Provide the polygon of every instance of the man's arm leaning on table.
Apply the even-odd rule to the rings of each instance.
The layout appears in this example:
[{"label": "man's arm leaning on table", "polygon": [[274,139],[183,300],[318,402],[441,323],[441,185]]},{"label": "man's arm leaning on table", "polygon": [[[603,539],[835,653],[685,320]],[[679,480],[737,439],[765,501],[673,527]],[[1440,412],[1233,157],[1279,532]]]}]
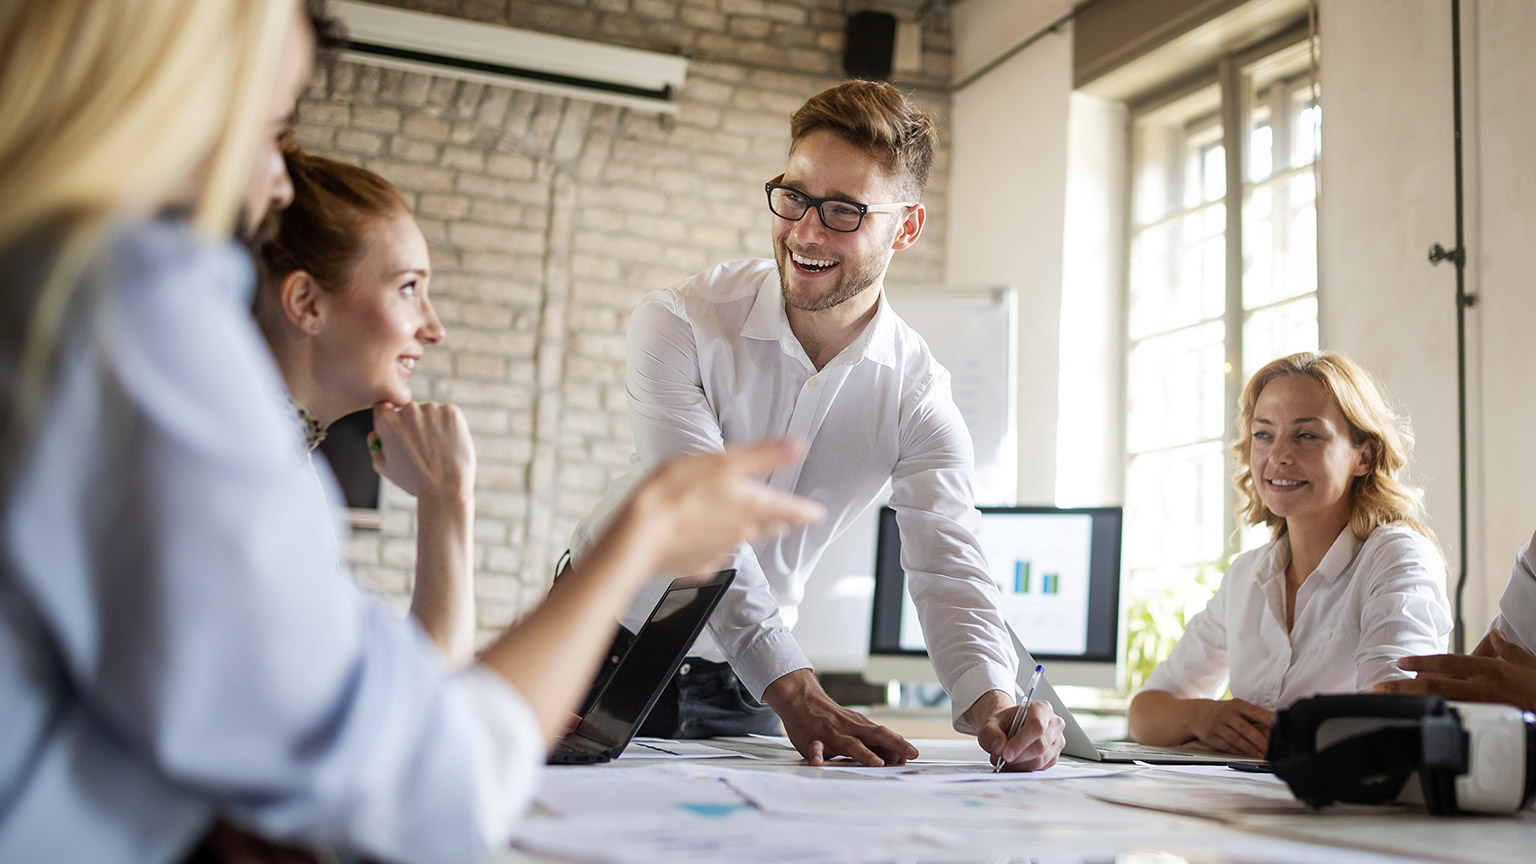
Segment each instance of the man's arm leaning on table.
[{"label": "man's arm leaning on table", "polygon": [[[738,575],[709,624],[710,631],[750,691],[778,713],[794,746],[812,763],[844,755],[866,764],[900,763],[916,755],[916,750],[896,733],[836,704],[813,678],[808,661],[783,622],[757,558],[749,545],[741,544],[732,557]],[[633,313],[629,327],[626,383],[630,419],[639,458],[647,469],[678,453],[719,451],[724,447],[723,432],[705,391],[694,332],[684,310],[682,298],[670,290],[649,293]]]},{"label": "man's arm leaning on table", "polygon": [[1025,722],[1011,739],[1006,733],[1015,712],[1015,658],[977,536],[979,515],[974,506],[974,454],[969,434],[951,396],[946,375],[937,372],[914,391],[901,428],[901,452],[892,474],[892,503],[903,539],[902,562],[935,671],[954,705],[953,723],[958,731],[976,734],[982,747],[1018,770],[1037,770],[1053,766],[1064,745],[1064,724],[1044,699],[1030,706]]}]

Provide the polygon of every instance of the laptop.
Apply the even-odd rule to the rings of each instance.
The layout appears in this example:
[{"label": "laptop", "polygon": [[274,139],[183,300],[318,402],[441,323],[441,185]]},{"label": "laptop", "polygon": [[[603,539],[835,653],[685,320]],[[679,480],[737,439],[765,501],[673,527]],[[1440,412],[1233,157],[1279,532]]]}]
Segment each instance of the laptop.
[{"label": "laptop", "polygon": [[[1264,765],[1266,760],[1240,754],[1229,754],[1192,748],[1151,746],[1129,741],[1094,742],[1087,735],[1052,687],[1046,677],[1042,677],[1036,689],[1035,698],[1048,700],[1055,712],[1065,722],[1065,755],[1096,762],[1117,763],[1142,762],[1154,764],[1206,764],[1227,765],[1233,763]],[[1028,675],[1032,675],[1036,663],[1009,624],[1008,628],[1019,662],[1018,685],[1022,693],[1028,686]]]},{"label": "laptop", "polygon": [[737,573],[728,568],[703,581],[693,578],[673,580],[583,713],[576,727],[557,743],[547,760],[551,764],[586,764],[611,761],[625,749],[677,670]]}]

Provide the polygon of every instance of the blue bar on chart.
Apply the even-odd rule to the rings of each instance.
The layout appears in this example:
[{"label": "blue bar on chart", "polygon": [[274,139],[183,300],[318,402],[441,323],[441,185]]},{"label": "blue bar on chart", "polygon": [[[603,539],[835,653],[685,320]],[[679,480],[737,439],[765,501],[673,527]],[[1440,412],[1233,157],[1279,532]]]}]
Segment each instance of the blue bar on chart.
[{"label": "blue bar on chart", "polygon": [[1027,594],[1029,590],[1030,575],[1031,563],[1027,561],[1016,561],[1015,568],[1015,593],[1022,594]]},{"label": "blue bar on chart", "polygon": [[1058,593],[1059,585],[1059,573],[1047,573],[1042,575],[1042,594],[1053,595]]}]

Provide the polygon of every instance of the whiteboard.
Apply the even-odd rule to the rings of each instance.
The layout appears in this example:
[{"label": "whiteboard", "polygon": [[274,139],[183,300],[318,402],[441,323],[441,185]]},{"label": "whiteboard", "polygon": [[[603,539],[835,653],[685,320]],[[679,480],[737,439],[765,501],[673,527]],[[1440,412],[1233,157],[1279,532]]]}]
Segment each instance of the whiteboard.
[{"label": "whiteboard", "polygon": [[1017,489],[1017,435],[1016,416],[1017,335],[1016,292],[1011,286],[937,293],[887,293],[891,305],[901,318],[924,338],[938,362],[950,372],[954,398],[972,436],[976,459],[977,505],[1014,505]]}]

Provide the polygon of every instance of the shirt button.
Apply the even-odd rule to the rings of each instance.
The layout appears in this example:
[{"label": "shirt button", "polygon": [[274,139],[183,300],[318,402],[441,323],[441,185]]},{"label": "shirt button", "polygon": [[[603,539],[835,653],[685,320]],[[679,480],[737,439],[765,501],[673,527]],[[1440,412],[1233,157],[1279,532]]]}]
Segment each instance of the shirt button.
[{"label": "shirt button", "polygon": [[807,386],[813,388],[817,387],[819,383],[818,379],[813,377],[807,382]]},{"label": "shirt button", "polygon": [[678,675],[687,675],[691,670],[691,664],[685,663],[681,665],[678,671]]}]

